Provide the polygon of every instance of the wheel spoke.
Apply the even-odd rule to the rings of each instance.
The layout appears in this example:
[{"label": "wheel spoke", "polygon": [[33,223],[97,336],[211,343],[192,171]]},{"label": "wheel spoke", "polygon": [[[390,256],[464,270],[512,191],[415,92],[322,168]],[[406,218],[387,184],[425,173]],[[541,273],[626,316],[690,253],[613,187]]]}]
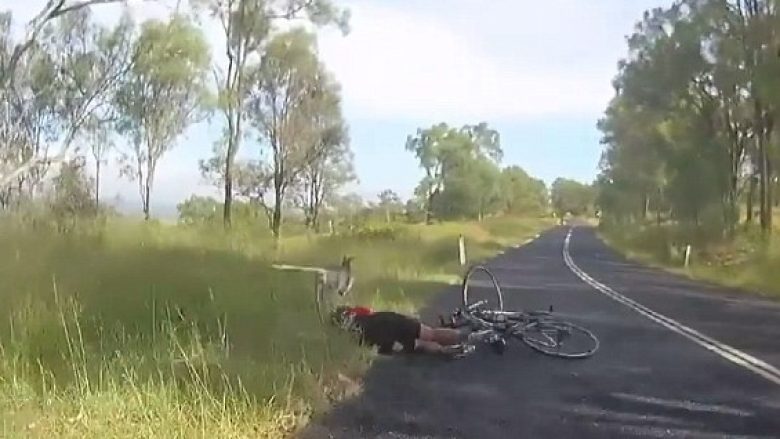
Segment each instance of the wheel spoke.
[{"label": "wheel spoke", "polygon": [[462,284],[462,300],[463,310],[467,312],[471,306],[478,302],[474,297],[470,297],[469,290],[469,285],[472,278],[477,272],[484,272],[488,277],[493,286],[496,303],[491,303],[492,301],[487,301],[486,306],[492,311],[503,311],[503,297],[500,286],[497,279],[490,270],[488,270],[485,266],[475,265],[470,268],[464,277]]},{"label": "wheel spoke", "polygon": [[589,330],[565,322],[545,321],[527,329],[522,335],[522,339],[529,347],[546,354],[566,358],[585,358],[595,353],[599,345],[597,338]]}]

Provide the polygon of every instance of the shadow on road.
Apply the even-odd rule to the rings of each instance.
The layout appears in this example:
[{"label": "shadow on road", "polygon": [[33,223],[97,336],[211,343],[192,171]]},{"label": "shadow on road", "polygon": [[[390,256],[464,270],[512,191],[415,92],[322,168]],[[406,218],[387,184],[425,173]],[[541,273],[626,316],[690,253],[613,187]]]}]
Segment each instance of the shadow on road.
[{"label": "shadow on road", "polygon": [[[780,409],[780,391],[762,379],[722,359],[592,289],[567,269],[560,254],[568,228],[553,229],[527,246],[510,250],[488,263],[505,288],[504,301],[508,309],[545,309],[550,304],[566,319],[589,328],[601,341],[601,348],[594,356],[584,360],[565,360],[538,354],[520,343],[512,342],[503,356],[482,345],[475,354],[461,360],[449,361],[419,356],[379,358],[366,375],[362,392],[315,420],[299,437],[309,438],[528,438],[681,437],[712,438],[739,437],[777,437],[780,425],[776,415]],[[574,259],[593,270],[615,260],[603,256],[607,251],[604,245],[577,234],[573,240]],[[437,314],[452,311],[460,302],[459,287],[445,288],[422,312],[424,322],[435,323]],[[625,291],[636,289],[650,280],[634,274],[621,281]],[[713,318],[726,313],[722,309]]]}]

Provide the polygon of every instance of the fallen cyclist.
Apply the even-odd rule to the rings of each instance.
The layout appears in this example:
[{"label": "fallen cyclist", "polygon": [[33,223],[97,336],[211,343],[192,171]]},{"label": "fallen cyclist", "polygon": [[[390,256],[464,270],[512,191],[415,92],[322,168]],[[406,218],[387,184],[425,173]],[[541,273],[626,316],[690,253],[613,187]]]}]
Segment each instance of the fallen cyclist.
[{"label": "fallen cyclist", "polygon": [[467,355],[475,350],[474,342],[485,340],[493,335],[492,331],[482,331],[472,332],[470,328],[456,329],[457,325],[453,324],[448,327],[433,328],[424,324],[416,318],[390,311],[375,311],[367,307],[355,306],[341,306],[332,312],[332,322],[342,328],[357,334],[362,344],[378,347],[378,354],[389,355],[396,351],[396,344],[400,345],[402,353],[418,353],[438,354],[457,358]]}]

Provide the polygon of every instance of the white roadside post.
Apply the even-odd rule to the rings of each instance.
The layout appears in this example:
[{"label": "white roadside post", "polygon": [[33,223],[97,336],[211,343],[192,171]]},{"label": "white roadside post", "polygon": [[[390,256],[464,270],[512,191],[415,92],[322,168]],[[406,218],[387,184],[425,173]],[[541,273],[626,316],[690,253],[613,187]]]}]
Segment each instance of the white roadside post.
[{"label": "white roadside post", "polygon": [[689,267],[690,261],[691,250],[691,246],[692,245],[688,244],[685,249],[685,258],[684,265],[687,269],[688,265]]},{"label": "white roadside post", "polygon": [[466,256],[465,241],[463,235],[459,235],[459,241],[458,239],[459,249],[459,253],[458,251],[460,265],[465,267],[466,263]]}]

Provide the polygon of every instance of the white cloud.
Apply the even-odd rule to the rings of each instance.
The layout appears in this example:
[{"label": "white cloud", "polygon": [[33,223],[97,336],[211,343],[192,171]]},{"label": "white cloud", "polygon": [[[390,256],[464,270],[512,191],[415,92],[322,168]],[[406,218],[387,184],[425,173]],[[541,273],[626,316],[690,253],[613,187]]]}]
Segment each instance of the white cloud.
[{"label": "white cloud", "polygon": [[[377,118],[397,118],[465,120],[526,117],[565,113],[591,113],[602,110],[611,93],[609,80],[589,74],[580,74],[575,67],[562,70],[541,69],[531,62],[503,63],[481,52],[473,40],[465,37],[466,33],[425,15],[407,12],[402,8],[360,2],[352,4],[352,32],[345,38],[335,32],[325,32],[320,39],[320,50],[328,66],[342,83],[347,106],[355,114]],[[535,41],[516,44],[536,45]],[[481,26],[491,25],[482,21]]]},{"label": "white cloud", "polygon": [[[612,95],[610,80],[615,72],[615,63],[625,50],[623,38],[644,9],[671,0],[551,0],[543,2],[512,0],[414,0],[334,0],[348,6],[352,11],[351,33],[345,37],[333,29],[321,31],[319,45],[322,58],[342,84],[347,116],[351,125],[358,125],[364,119],[390,126],[409,121],[415,126],[445,120],[454,124],[486,120],[492,123],[542,118],[574,117],[597,118]],[[162,160],[154,195],[157,200],[178,201],[193,191],[203,193],[211,190],[201,183],[197,171],[197,156],[207,156],[218,128],[196,130],[197,135],[181,141],[179,146]],[[130,0],[129,5],[136,19],[165,18],[176,4],[176,0],[148,1]],[[0,10],[13,9],[17,29],[39,11],[46,0],[0,0]],[[115,179],[115,168],[107,171],[106,197],[118,191],[129,200],[136,200],[134,184]],[[223,57],[221,29],[212,22],[205,25],[207,37],[212,44],[212,55]],[[116,18],[121,9],[118,5],[93,7],[97,19],[106,22]],[[358,157],[377,153],[364,145],[355,145]],[[377,138],[371,145],[393,144],[398,140]]]},{"label": "white cloud", "polygon": [[[463,0],[452,1],[446,10],[441,10],[439,2],[423,1],[415,9],[407,2],[358,1],[345,2],[352,12],[351,33],[345,37],[332,28],[321,32],[320,51],[327,65],[342,83],[348,115],[381,119],[450,120],[454,122],[482,119],[507,119],[560,114],[596,114],[603,109],[612,92],[609,81],[615,66],[602,64],[598,44],[599,34],[624,6],[611,1],[588,6],[579,1],[559,0],[550,4],[496,0],[490,6]],[[130,0],[127,6],[137,19],[162,18],[169,14],[177,3],[173,0],[151,2],[140,0]],[[43,6],[45,0],[31,0],[6,6],[10,0],[0,0],[0,8],[11,6],[17,16],[16,24],[26,21]],[[207,21],[205,28],[215,56],[222,56],[221,46],[224,40],[215,23]],[[95,15],[103,22],[115,19],[122,5],[94,7]],[[589,50],[595,53],[599,67],[587,66]],[[555,9],[555,19],[533,19]]]}]

